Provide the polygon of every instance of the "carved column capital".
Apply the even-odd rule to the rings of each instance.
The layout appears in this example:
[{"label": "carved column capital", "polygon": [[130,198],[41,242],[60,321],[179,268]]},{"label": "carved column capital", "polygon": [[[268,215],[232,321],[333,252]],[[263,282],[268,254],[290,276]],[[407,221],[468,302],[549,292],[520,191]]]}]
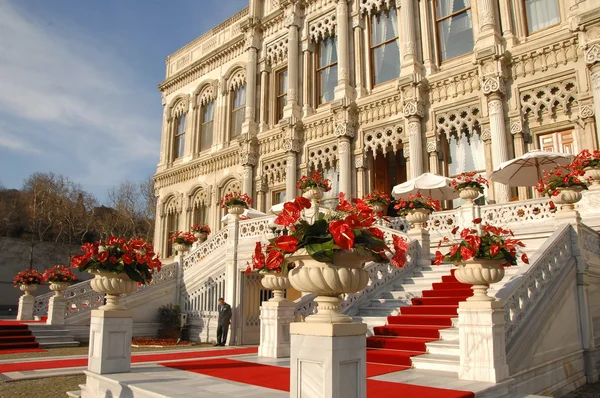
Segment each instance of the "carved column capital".
[{"label": "carved column capital", "polygon": [[348,138],[352,138],[355,136],[355,132],[354,127],[350,122],[342,121],[344,122],[338,122],[335,127],[334,134],[335,137],[340,138],[346,137]]},{"label": "carved column capital", "polygon": [[366,168],[366,161],[365,156],[361,154],[355,157],[355,168],[359,169],[360,168]]},{"label": "carved column capital", "polygon": [[292,152],[296,153],[300,152],[300,141],[296,139],[289,138],[285,138],[284,140],[283,138],[282,148],[283,148],[285,152]]},{"label": "carved column capital", "polygon": [[584,57],[586,64],[591,65],[600,62],[600,43],[595,43],[593,44],[588,46],[585,51],[584,53]]},{"label": "carved column capital", "polygon": [[584,105],[581,107],[580,114],[581,118],[586,119],[586,118],[590,118],[594,116],[594,110],[593,105]]},{"label": "carved column capital", "polygon": [[482,92],[486,95],[490,95],[496,93],[503,96],[506,92],[504,80],[501,75],[484,75],[481,79],[481,88]]},{"label": "carved column capital", "polygon": [[405,159],[409,159],[410,155],[410,149],[409,147],[405,145],[403,149],[403,156]]},{"label": "carved column capital", "polygon": [[292,26],[298,27],[301,25],[300,21],[300,17],[296,11],[291,10],[286,13],[284,21],[284,26],[288,28]]},{"label": "carved column capital", "polygon": [[491,141],[491,132],[489,128],[486,128],[482,130],[480,137],[482,141]]},{"label": "carved column capital", "polygon": [[258,162],[258,156],[256,153],[250,152],[242,152],[240,155],[240,161],[241,165],[245,166],[247,165],[251,166],[255,166]]},{"label": "carved column capital", "polygon": [[245,40],[245,50],[249,50],[251,49],[258,50],[260,47],[260,40],[257,34],[253,32],[249,32]]},{"label": "carved column capital", "polygon": [[493,98],[488,100],[488,110],[490,115],[502,114],[503,112],[503,104],[501,100],[497,98]]},{"label": "carved column capital", "polygon": [[426,145],[426,149],[428,153],[439,152],[440,150],[440,145],[436,138],[432,140],[428,140]]},{"label": "carved column capital", "polygon": [[513,121],[510,125],[510,131],[512,135],[521,134],[522,134],[523,130],[521,121],[520,120],[518,121]]},{"label": "carved column capital", "polygon": [[424,107],[422,101],[414,100],[407,100],[404,104],[403,109],[404,117],[407,118],[411,116],[417,116],[421,118],[424,116]]}]

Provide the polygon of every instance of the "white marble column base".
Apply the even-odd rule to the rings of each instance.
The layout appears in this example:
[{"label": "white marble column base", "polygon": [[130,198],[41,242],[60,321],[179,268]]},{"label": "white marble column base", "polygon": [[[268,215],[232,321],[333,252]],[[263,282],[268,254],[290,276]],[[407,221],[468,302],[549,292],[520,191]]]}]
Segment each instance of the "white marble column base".
[{"label": "white marble column base", "polygon": [[35,298],[33,295],[23,295],[19,298],[18,309],[17,320],[33,320],[34,318],[33,314],[33,310]]},{"label": "white marble column base", "polygon": [[66,298],[61,296],[52,296],[49,301],[48,313],[48,317],[46,323],[50,325],[65,325],[66,302]]},{"label": "white marble column base", "polygon": [[467,302],[460,302],[458,311],[459,319],[460,366],[458,375],[459,379],[495,383],[500,382],[508,378],[509,374],[506,359],[505,332],[504,309],[503,305],[500,301],[486,302]]},{"label": "white marble column base", "polygon": [[415,240],[419,241],[421,248],[420,252],[419,265],[422,266],[431,266],[430,241],[430,234],[428,230],[424,228],[412,228],[407,231],[407,235],[410,242]]},{"label": "white marble column base", "polygon": [[133,317],[132,311],[115,311],[93,310],[90,323],[90,332],[89,355],[88,370],[98,374],[105,374],[129,372],[131,367],[131,348]]},{"label": "white marble column base", "polygon": [[297,322],[291,324],[290,398],[318,397],[327,398],[366,398],[366,337],[367,325],[362,323],[330,324]]},{"label": "white marble column base", "polygon": [[274,358],[286,358],[290,356],[290,324],[294,321],[295,303],[286,301],[280,302],[265,302],[261,304],[260,319],[260,345],[258,351],[258,356]]}]

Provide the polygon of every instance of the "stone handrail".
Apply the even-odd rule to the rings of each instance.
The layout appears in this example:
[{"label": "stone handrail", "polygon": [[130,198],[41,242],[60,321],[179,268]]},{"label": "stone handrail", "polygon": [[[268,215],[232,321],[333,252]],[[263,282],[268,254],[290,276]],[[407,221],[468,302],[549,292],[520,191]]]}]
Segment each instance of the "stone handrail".
[{"label": "stone handrail", "polygon": [[427,223],[427,227],[431,234],[438,233],[436,234],[444,235],[449,234],[452,229],[459,224],[458,209],[454,209],[452,210],[439,211],[431,213],[431,214]]},{"label": "stone handrail", "polygon": [[[104,304],[104,294],[93,291],[91,287],[90,279],[70,286],[65,292],[66,302],[66,311],[65,318],[95,309]],[[167,282],[176,278],[176,273],[177,263],[172,263],[162,267],[161,271],[154,274],[151,282],[145,285],[139,286],[137,290],[128,296],[132,296],[153,286]],[[49,298],[55,293],[51,292],[36,297],[34,304],[34,315],[40,316],[48,313]]]},{"label": "stone handrail", "polygon": [[295,310],[295,317],[301,316],[302,322],[308,316],[315,313],[317,306],[314,300],[317,294],[307,294],[294,301],[296,305]]},{"label": "stone handrail", "polygon": [[275,218],[275,216],[263,216],[265,217],[256,218],[248,220],[244,220],[239,222],[239,230],[240,238],[244,238],[256,236],[268,235],[272,233],[270,226]]},{"label": "stone handrail", "polygon": [[547,287],[561,278],[560,276],[570,263],[569,259],[573,257],[571,238],[571,228],[570,224],[564,224],[552,234],[531,258],[531,263],[521,276],[507,283],[495,296],[504,303],[505,319],[505,335],[507,351],[508,353],[517,339],[516,336],[529,326],[524,320],[535,314],[538,304],[549,298],[545,296],[552,293]]},{"label": "stone handrail", "polygon": [[228,229],[229,228],[225,227],[211,237],[194,248],[188,254],[184,256],[183,263],[183,269],[185,270],[190,268],[201,260],[225,245],[228,239],[229,233]]},{"label": "stone handrail", "polygon": [[539,220],[545,220],[553,217],[553,211],[550,204],[550,199],[546,198],[540,198],[528,200],[511,202],[500,204],[488,205],[479,207],[480,216],[484,222],[493,222],[499,220],[504,224],[536,221]]},{"label": "stone handrail", "polygon": [[600,234],[588,226],[586,225],[579,225],[580,237],[580,243],[581,247],[585,252],[589,252],[595,254],[596,256],[600,255]]}]

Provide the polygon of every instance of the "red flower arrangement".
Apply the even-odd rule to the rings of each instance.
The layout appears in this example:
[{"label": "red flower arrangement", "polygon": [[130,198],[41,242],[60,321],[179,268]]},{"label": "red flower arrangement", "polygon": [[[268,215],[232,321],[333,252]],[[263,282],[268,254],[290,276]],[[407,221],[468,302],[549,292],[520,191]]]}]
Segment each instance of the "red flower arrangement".
[{"label": "red flower arrangement", "polygon": [[13,280],[13,284],[16,288],[21,285],[43,285],[44,280],[42,275],[39,271],[35,270],[24,270],[17,273]]},{"label": "red flower arrangement", "polygon": [[332,188],[329,179],[323,179],[323,175],[320,171],[316,171],[309,177],[303,176],[297,181],[296,188],[305,191],[309,189],[315,188],[319,188],[326,192],[330,191]]},{"label": "red flower arrangement", "polygon": [[415,195],[410,194],[407,200],[402,199],[398,200],[394,207],[397,211],[398,214],[402,216],[406,215],[409,211],[417,209],[425,209],[433,211],[439,211],[441,208],[440,201],[434,200],[428,196],[424,196],[419,192]]},{"label": "red flower arrangement", "polygon": [[290,233],[269,240],[270,244],[264,246],[258,241],[252,259],[252,266],[248,265],[247,274],[253,270],[261,272],[287,273],[293,266],[288,258],[299,250],[304,249],[315,261],[332,263],[335,251],[351,251],[380,263],[386,263],[390,261],[397,267],[403,267],[406,262],[406,252],[409,244],[402,238],[395,236],[393,242],[395,252],[390,260],[386,253],[392,251],[386,246],[383,231],[373,226],[375,219],[373,210],[363,201],[359,199],[353,199],[354,205],[346,200],[344,194],[340,192],[340,201],[336,208],[336,212],[331,213],[328,218],[322,217],[318,218],[311,224],[305,219],[301,217],[303,210],[311,208],[311,202],[305,198],[299,196],[292,202],[285,202],[283,210],[273,222],[284,227],[289,227]]},{"label": "red flower arrangement", "polygon": [[463,172],[452,180],[449,186],[453,187],[455,192],[467,187],[471,187],[477,189],[480,193],[484,193],[484,186],[489,187],[488,181],[483,177],[475,172]]},{"label": "red flower arrangement", "polygon": [[585,149],[578,154],[574,159],[572,163],[573,166],[578,169],[593,168],[600,168],[600,150],[595,150],[591,154],[589,150]]},{"label": "red flower arrangement", "polygon": [[85,253],[82,255],[74,256],[71,263],[72,267],[76,267],[81,271],[95,271],[117,273],[126,273],[130,279],[142,284],[151,282],[153,273],[160,271],[162,264],[157,253],[154,252],[153,244],[147,242],[143,239],[133,239],[117,238],[112,236],[105,241],[99,241],[92,243],[86,243],[81,248]]},{"label": "red flower arrangement", "polygon": [[252,205],[252,199],[246,194],[242,194],[238,192],[234,192],[227,195],[220,200],[221,207],[223,208],[230,207],[236,205],[243,206],[245,209]]},{"label": "red flower arrangement", "polygon": [[191,232],[194,233],[204,233],[209,234],[211,233],[211,229],[210,228],[207,224],[203,223],[196,223],[198,224],[193,224],[190,229]]},{"label": "red flower arrangement", "polygon": [[[458,235],[461,240],[454,243],[447,254],[443,255],[439,250],[435,253],[434,265],[439,265],[445,260],[457,263],[473,259],[504,260],[502,266],[509,266],[517,264],[517,252],[520,248],[525,246],[521,241],[513,238],[514,234],[512,231],[486,224],[481,225],[481,234],[475,228],[465,228],[458,234],[459,226],[452,230],[453,235]],[[527,256],[524,252],[521,257],[522,261],[527,264],[530,263]],[[447,237],[438,243],[439,248],[443,242],[451,242]],[[473,220],[474,224],[481,224],[481,217]]]},{"label": "red flower arrangement", "polygon": [[559,188],[578,187],[581,189],[588,189],[587,183],[580,178],[586,172],[580,168],[580,163],[573,162],[565,168],[558,166],[553,170],[548,171],[544,171],[544,177],[539,182],[535,189],[543,196],[546,195],[550,197],[559,195]]},{"label": "red flower arrangement", "polygon": [[71,284],[77,282],[78,279],[76,275],[70,271],[71,270],[63,265],[57,265],[53,267],[44,271],[43,276],[44,280],[53,283],[58,283],[65,282]]},{"label": "red flower arrangement", "polygon": [[179,244],[183,244],[189,246],[191,245],[198,240],[192,233],[188,232],[177,231],[169,238],[169,242]]},{"label": "red flower arrangement", "polygon": [[362,198],[363,201],[371,206],[375,204],[380,204],[386,207],[391,203],[391,199],[390,195],[379,190],[375,190],[370,193],[366,195]]}]

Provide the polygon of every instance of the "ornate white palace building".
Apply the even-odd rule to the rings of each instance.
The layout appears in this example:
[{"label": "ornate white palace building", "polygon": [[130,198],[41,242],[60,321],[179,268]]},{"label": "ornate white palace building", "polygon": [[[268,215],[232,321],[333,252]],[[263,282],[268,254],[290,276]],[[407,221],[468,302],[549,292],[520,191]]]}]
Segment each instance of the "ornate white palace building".
[{"label": "ornate white palace building", "polygon": [[[170,231],[187,230],[192,223],[204,220],[216,231],[221,228],[220,219],[225,212],[216,204],[227,192],[242,191],[255,199],[254,207],[262,211],[297,194],[295,183],[299,176],[319,169],[335,183],[331,198],[341,191],[359,197],[375,188],[390,192],[391,187],[426,171],[451,176],[467,171],[489,173],[500,163],[536,148],[576,153],[585,148],[598,148],[600,123],[593,115],[600,113],[600,3],[590,0],[252,0],[248,7],[166,58],[166,80],[159,85],[164,106],[161,152],[155,180],[159,201],[155,242],[161,253],[172,255],[167,241]],[[531,198],[532,190],[496,185],[487,191],[487,203],[503,203],[518,195],[522,199]]]}]

